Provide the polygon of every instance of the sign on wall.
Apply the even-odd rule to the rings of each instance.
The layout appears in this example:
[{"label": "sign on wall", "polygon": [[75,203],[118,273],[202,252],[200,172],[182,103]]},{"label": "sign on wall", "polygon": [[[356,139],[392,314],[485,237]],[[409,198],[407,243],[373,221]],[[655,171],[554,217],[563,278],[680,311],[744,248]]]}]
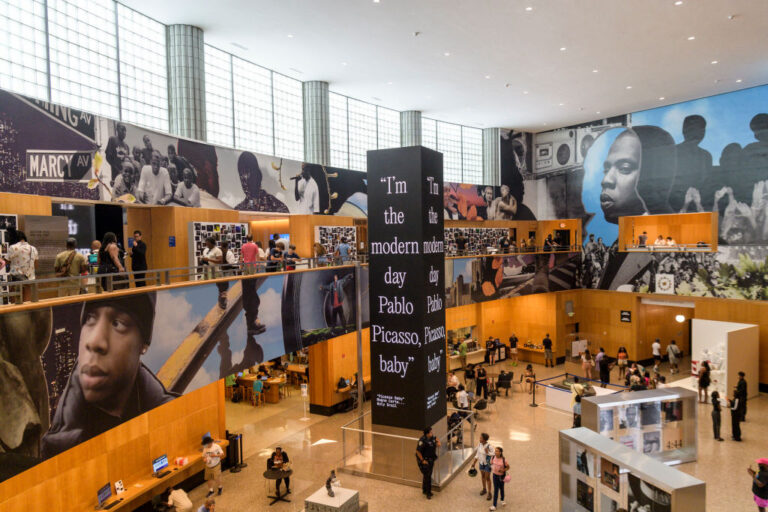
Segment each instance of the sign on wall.
[{"label": "sign on wall", "polygon": [[369,197],[369,284],[372,385],[372,414],[374,424],[414,429],[432,425],[446,415],[445,382],[444,244],[442,154],[422,147],[410,147],[390,150],[373,151],[368,153]]},{"label": "sign on wall", "polygon": [[621,310],[620,314],[620,318],[621,322],[631,323],[631,311],[627,310]]}]

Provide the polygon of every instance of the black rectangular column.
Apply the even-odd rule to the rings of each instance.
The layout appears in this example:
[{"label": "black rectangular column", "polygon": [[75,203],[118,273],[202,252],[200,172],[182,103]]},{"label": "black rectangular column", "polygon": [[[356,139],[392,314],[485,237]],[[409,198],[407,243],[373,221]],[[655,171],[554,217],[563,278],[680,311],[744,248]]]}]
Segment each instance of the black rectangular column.
[{"label": "black rectangular column", "polygon": [[419,146],[368,152],[368,199],[370,336],[372,381],[372,418],[374,424],[418,430],[431,426],[446,415],[445,384],[446,362],[444,294],[443,157],[441,153]]}]

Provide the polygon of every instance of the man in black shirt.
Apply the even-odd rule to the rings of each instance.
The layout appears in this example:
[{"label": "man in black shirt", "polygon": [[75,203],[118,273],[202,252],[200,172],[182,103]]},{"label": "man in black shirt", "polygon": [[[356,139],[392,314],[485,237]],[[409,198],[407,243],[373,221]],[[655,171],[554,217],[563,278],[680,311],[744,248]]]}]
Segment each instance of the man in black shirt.
[{"label": "man in black shirt", "polygon": [[131,252],[132,264],[132,270],[134,273],[134,280],[136,288],[146,286],[145,275],[144,271],[148,269],[146,257],[147,246],[142,240],[142,235],[141,231],[137,230],[133,233],[134,239],[134,244]]},{"label": "man in black shirt", "polygon": [[638,237],[638,247],[645,248],[647,244],[647,242],[648,236],[646,231],[642,231],[644,232]]},{"label": "man in black shirt", "polygon": [[552,349],[552,341],[548,332],[542,342],[545,352],[545,367],[550,367],[548,366],[554,367]]},{"label": "man in black shirt", "polygon": [[513,332],[509,339],[510,347],[510,352],[512,360],[512,365],[517,367],[518,362],[517,351],[517,347],[518,339]]},{"label": "man in black shirt", "polygon": [[427,499],[431,499],[432,495],[431,488],[431,479],[434,463],[437,457],[437,450],[441,445],[439,440],[435,438],[431,427],[428,427],[423,430],[424,434],[419,440],[417,445],[416,454],[418,460],[419,468],[423,475],[422,492],[426,495]]},{"label": "man in black shirt", "polygon": [[467,239],[464,236],[461,232],[457,235],[456,239],[457,251],[459,255],[463,255],[466,254]]},{"label": "man in black shirt", "polygon": [[508,237],[509,236],[503,236],[499,241],[499,249],[502,254],[507,254],[509,253],[510,245],[510,241]]},{"label": "man in black shirt", "polygon": [[736,396],[739,400],[740,412],[740,421],[745,421],[746,414],[747,410],[747,383],[745,379],[745,374],[742,370],[738,372],[739,377],[736,388]]}]

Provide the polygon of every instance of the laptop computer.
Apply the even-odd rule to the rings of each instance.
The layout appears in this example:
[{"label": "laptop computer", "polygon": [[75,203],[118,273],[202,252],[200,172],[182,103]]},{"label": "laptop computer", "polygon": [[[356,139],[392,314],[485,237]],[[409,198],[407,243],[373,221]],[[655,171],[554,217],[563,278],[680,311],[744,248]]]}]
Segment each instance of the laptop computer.
[{"label": "laptop computer", "polygon": [[161,478],[167,475],[172,471],[168,470],[162,471],[168,467],[168,461],[167,454],[163,454],[163,455],[153,460],[152,464],[153,468],[153,473],[157,478]]}]

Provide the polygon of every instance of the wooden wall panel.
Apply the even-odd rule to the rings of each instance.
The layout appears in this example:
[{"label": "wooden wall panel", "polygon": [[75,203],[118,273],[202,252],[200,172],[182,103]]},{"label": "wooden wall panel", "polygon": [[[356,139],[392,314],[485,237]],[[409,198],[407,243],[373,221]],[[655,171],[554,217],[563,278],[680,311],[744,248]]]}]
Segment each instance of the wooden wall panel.
[{"label": "wooden wall panel", "polygon": [[187,394],[144,414],[40,464],[0,484],[0,510],[44,510],[48,512],[69,512],[73,510],[91,510],[95,503],[97,490],[108,481],[113,484],[120,478],[128,488],[139,478],[147,478],[151,472],[151,460],[165,453],[171,460],[178,456],[189,455],[198,451],[203,434],[210,431],[216,438],[224,438],[224,407],[223,381],[219,381]]},{"label": "wooden wall panel", "polygon": [[[249,221],[249,228],[255,242],[261,242],[261,247],[266,250],[268,246],[268,241],[271,237],[271,235],[276,233],[279,234],[288,233],[290,236],[290,221],[287,215],[285,219],[261,220]],[[293,240],[291,235],[291,243],[296,244]],[[303,258],[306,254],[300,253]]]},{"label": "wooden wall panel", "polygon": [[[126,223],[123,227],[124,231],[123,235],[127,245],[128,238],[132,238],[135,230],[142,231],[142,237],[148,248],[147,255],[148,268],[159,268],[154,261],[156,245],[159,246],[161,242],[155,243],[152,234],[152,207],[128,206],[124,206],[126,213]],[[132,262],[130,258],[126,258],[126,267],[131,270]],[[165,240],[167,246],[167,237]]]},{"label": "wooden wall panel", "polygon": [[[336,386],[340,378],[351,379],[358,370],[357,363],[357,333],[353,332],[310,346],[309,350],[310,377],[309,392],[311,404],[326,407],[330,407],[336,404],[339,398],[336,392]],[[363,364],[363,379],[370,379],[371,373],[369,328],[365,328],[362,332]]]},{"label": "wooden wall panel", "polygon": [[619,219],[619,232],[620,250],[624,250],[627,245],[637,244],[637,239],[643,231],[647,232],[649,245],[653,243],[660,233],[663,237],[671,236],[679,244],[694,244],[701,241],[711,244],[716,251],[717,246],[717,214],[712,212],[697,213],[657,215],[623,217]]},{"label": "wooden wall panel", "polygon": [[[648,304],[640,304],[641,316],[639,317],[638,330],[637,357],[643,359],[652,358],[652,350],[651,345],[656,338],[660,339],[662,350],[665,350],[671,339],[675,339],[676,343],[685,354],[690,354],[690,338],[689,319],[694,315],[694,310],[690,308],[654,305]],[[674,319],[679,313],[687,319],[684,323],[679,323]]]},{"label": "wooden wall panel", "polygon": [[0,213],[6,214],[27,215],[35,215],[52,216],[52,198],[45,196],[0,192]]}]

